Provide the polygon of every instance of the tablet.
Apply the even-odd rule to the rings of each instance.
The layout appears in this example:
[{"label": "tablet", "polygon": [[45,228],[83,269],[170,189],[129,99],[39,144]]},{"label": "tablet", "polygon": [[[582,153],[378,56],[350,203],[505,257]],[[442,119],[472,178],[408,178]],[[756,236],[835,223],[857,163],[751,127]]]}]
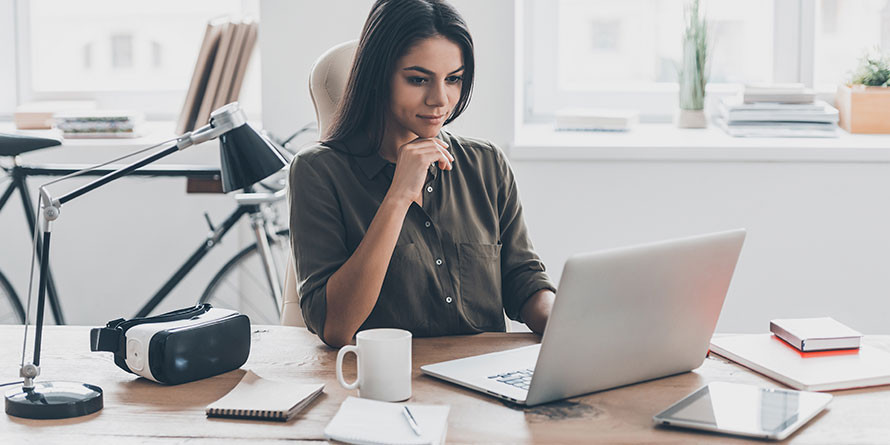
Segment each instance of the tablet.
[{"label": "tablet", "polygon": [[823,410],[832,398],[830,394],[758,387],[750,385],[716,382],[704,386],[653,417],[656,424],[712,431],[729,434],[775,440],[783,440]]}]

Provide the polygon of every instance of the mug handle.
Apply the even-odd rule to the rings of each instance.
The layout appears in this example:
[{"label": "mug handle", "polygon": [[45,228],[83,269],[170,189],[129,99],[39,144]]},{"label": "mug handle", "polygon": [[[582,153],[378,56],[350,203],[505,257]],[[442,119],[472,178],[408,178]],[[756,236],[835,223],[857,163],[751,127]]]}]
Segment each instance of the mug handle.
[{"label": "mug handle", "polygon": [[[341,348],[338,353],[336,361],[336,376],[338,381],[345,389],[352,390],[357,389],[359,385],[359,378],[360,368],[358,365],[358,361],[360,360],[357,346],[352,345],[348,345]],[[347,383],[344,379],[342,371],[342,364],[344,356],[349,352],[353,352],[356,356],[357,372],[357,376],[355,381],[351,383]]]}]

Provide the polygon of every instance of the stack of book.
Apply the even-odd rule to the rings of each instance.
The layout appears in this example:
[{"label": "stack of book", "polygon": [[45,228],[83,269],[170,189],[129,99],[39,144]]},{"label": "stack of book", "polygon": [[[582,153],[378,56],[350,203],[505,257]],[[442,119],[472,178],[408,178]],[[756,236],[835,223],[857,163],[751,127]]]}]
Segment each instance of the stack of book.
[{"label": "stack of book", "polygon": [[220,18],[210,21],[207,25],[203,41],[199,51],[195,68],[177,125],[176,132],[181,134],[207,124],[212,111],[228,103],[237,101],[251,55],[257,40],[258,24],[253,19],[235,20],[227,18]]},{"label": "stack of book", "polygon": [[815,96],[815,92],[811,89],[807,88],[802,84],[746,84],[742,96],[745,103],[757,103],[764,102],[775,103],[796,104],[813,103]]},{"label": "stack of book", "polygon": [[140,136],[139,130],[144,118],[141,113],[126,111],[92,110],[88,111],[57,113],[54,118],[57,128],[62,131],[64,138],[131,138]]},{"label": "stack of book", "polygon": [[721,99],[718,107],[717,124],[732,136],[739,137],[837,137],[838,110],[823,101],[816,100],[813,91],[800,85],[781,85],[772,87],[766,86],[746,86],[741,96]]}]

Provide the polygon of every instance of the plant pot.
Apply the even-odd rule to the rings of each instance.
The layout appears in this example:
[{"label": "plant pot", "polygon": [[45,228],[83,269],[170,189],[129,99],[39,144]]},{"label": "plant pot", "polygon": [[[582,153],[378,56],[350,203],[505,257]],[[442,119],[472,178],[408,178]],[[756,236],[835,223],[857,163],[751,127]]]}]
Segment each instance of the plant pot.
[{"label": "plant pot", "polygon": [[703,110],[701,109],[696,110],[680,109],[676,116],[675,121],[678,128],[706,128],[708,125],[707,119]]},{"label": "plant pot", "polygon": [[836,106],[839,110],[840,118],[839,126],[851,133],[884,134],[890,133],[890,87],[868,87],[861,85],[839,85],[836,96]]}]

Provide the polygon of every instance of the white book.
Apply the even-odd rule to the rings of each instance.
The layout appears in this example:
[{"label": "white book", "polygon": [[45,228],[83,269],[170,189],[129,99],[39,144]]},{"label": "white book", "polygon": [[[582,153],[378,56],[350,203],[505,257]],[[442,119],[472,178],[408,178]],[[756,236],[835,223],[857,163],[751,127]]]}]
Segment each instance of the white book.
[{"label": "white book", "polygon": [[744,93],[750,93],[761,94],[765,93],[782,94],[792,94],[805,92],[807,89],[804,84],[800,83],[749,83],[744,85]]},{"label": "white book", "polygon": [[766,103],[744,104],[732,99],[725,99],[720,102],[718,109],[720,116],[731,123],[748,121],[765,122],[773,121],[790,122],[814,122],[837,123],[839,119],[839,113],[837,109],[823,101],[817,101],[811,104],[802,105],[796,104],[772,104]]},{"label": "white book", "polygon": [[806,88],[803,84],[795,83],[790,84],[750,84],[745,86],[742,96],[745,103],[767,102],[786,103],[810,103],[814,101],[815,97],[815,93],[812,89]]},{"label": "white book", "polygon": [[821,101],[815,101],[811,103],[802,103],[794,104],[767,102],[751,103],[746,103],[739,97],[727,97],[719,99],[721,107],[731,111],[747,111],[756,110],[763,111],[786,110],[822,110],[827,102]]},{"label": "white book", "polygon": [[807,352],[824,350],[858,348],[862,334],[837,321],[830,317],[820,317],[817,318],[774,319],[770,323],[770,331],[798,349]]},{"label": "white book", "polygon": [[815,92],[810,91],[810,92],[795,94],[783,94],[767,93],[759,94],[745,93],[743,97],[745,103],[750,103],[769,102],[787,104],[801,104],[812,103],[816,97]]},{"label": "white book", "polygon": [[729,135],[735,137],[800,137],[815,138],[838,137],[837,125],[832,123],[798,123],[776,122],[763,122],[727,123],[725,119],[719,117],[715,119],[715,123]]},{"label": "white book", "polygon": [[819,391],[828,391],[890,384],[890,352],[869,345],[867,341],[858,349],[833,351],[801,352],[771,334],[747,334],[714,337],[711,341],[710,351],[798,390]]},{"label": "white book", "polygon": [[405,404],[376,401],[349,396],[341,405],[337,413],[324,430],[325,436],[330,439],[353,444],[369,445],[386,444],[417,445],[437,445],[444,442],[447,430],[448,405],[408,405],[422,434],[417,434],[411,427],[403,413]]},{"label": "white book", "polygon": [[565,109],[557,112],[555,126],[557,130],[562,130],[569,131],[573,130],[588,131],[626,131],[639,122],[639,113],[635,111],[631,110],[587,109]]}]

